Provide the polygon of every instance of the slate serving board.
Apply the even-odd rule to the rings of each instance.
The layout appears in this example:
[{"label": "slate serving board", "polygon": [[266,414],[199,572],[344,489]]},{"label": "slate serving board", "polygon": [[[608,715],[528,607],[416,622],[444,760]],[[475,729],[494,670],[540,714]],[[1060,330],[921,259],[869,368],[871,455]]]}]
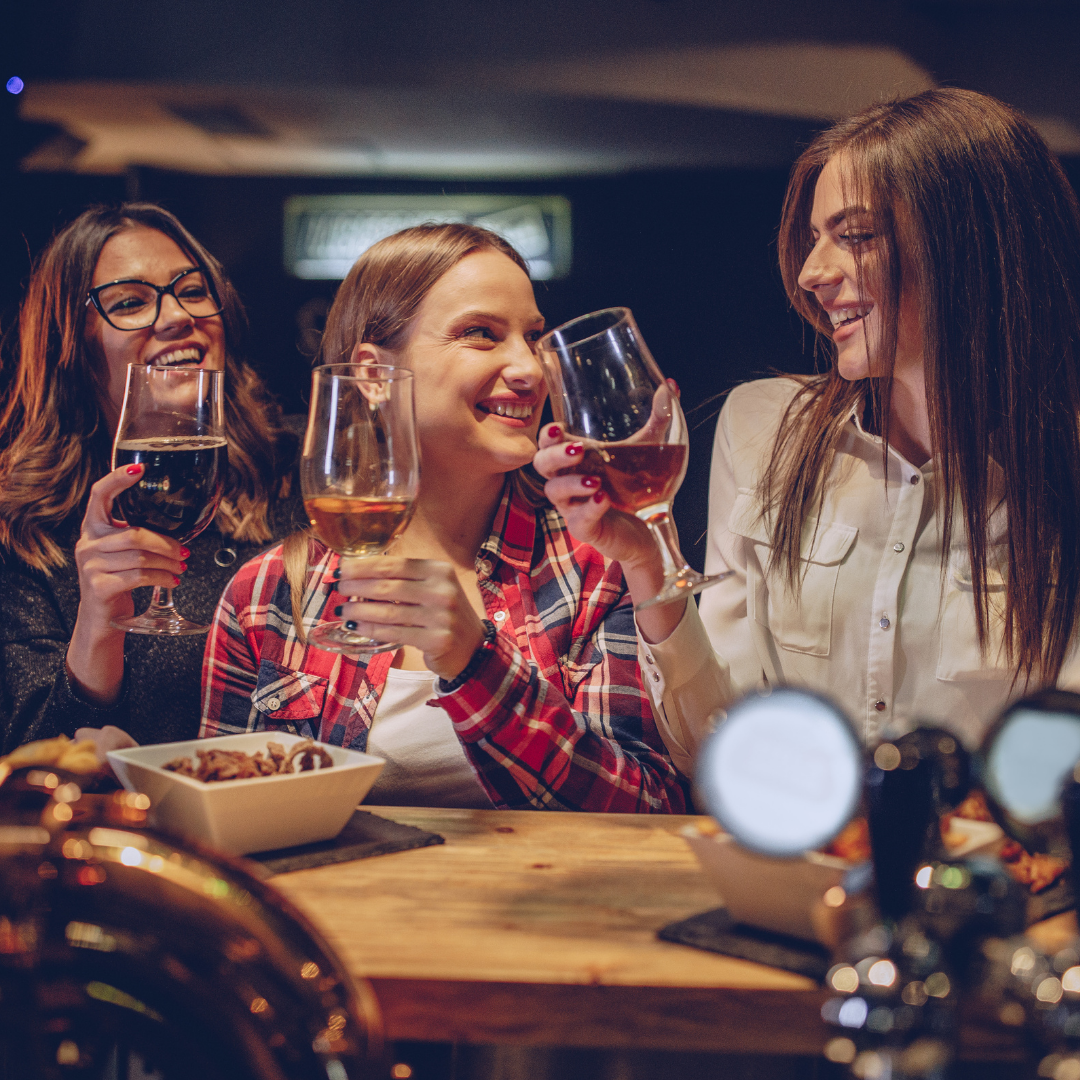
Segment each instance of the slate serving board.
[{"label": "slate serving board", "polygon": [[357,810],[336,838],[311,844],[253,854],[249,858],[260,863],[272,875],[361,859],[411,849],[443,844],[445,839],[440,835],[395,822],[366,811]]}]

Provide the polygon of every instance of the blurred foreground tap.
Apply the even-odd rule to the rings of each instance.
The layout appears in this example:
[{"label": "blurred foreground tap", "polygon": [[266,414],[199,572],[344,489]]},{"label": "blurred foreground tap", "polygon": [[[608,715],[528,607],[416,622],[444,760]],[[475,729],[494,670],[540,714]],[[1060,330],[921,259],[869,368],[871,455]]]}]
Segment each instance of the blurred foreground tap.
[{"label": "blurred foreground tap", "polygon": [[127,792],[84,794],[85,779],[52,767],[18,768],[0,783],[0,1075],[31,1078],[148,1076],[189,1080],[352,1080],[383,1075],[380,1014],[369,986],[353,982],[310,923],[245,864],[144,829],[149,799]]}]

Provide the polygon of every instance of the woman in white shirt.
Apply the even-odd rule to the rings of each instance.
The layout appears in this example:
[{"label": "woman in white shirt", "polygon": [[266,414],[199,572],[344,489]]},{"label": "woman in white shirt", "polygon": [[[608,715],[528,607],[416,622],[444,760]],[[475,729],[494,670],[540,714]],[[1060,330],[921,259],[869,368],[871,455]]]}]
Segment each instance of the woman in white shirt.
[{"label": "woman in white shirt", "polygon": [[[719,418],[712,464],[707,572],[729,567],[735,574],[702,594],[699,613],[684,601],[637,614],[642,656],[672,759],[686,773],[715,712],[752,688],[785,683],[809,687],[837,700],[872,744],[888,725],[932,719],[973,743],[1008,699],[1043,685],[1080,683],[1076,651],[1080,570],[1080,207],[1060,167],[1032,126],[1006,105],[973,92],[945,88],[872,108],[822,133],[798,159],[789,184],[779,237],[780,264],[790,301],[815,332],[829,371],[810,378],[790,376],[747,384],[732,392]],[[621,563],[635,602],[656,594],[660,559],[641,524],[619,513],[579,475],[559,475],[578,455],[545,433],[536,464],[573,533]]]}]

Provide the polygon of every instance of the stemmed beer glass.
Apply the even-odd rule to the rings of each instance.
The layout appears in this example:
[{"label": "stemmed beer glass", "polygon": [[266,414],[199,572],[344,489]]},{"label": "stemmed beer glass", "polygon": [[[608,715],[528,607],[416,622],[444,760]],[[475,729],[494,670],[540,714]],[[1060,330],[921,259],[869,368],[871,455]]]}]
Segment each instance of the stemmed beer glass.
[{"label": "stemmed beer glass", "polygon": [[[224,372],[191,366],[158,367],[144,364],[128,365],[125,395],[113,448],[112,468],[139,463],[145,468],[139,482],[119,494],[114,501],[114,514],[133,526],[146,528],[186,545],[208,527],[221,500],[227,469],[227,447],[224,422]],[[210,626],[186,620],[174,607],[171,588],[155,587],[150,605],[143,615],[111,621],[113,627],[134,633],[175,636],[205,633]]]},{"label": "stemmed beer glass", "polygon": [[[343,557],[380,555],[406,527],[412,515],[419,485],[419,448],[416,433],[412,371],[397,367],[375,364],[340,364],[318,367],[313,374],[309,419],[301,457],[301,485],[305,508],[313,530],[322,542]],[[307,637],[318,648],[354,656],[397,650],[401,645],[379,642],[349,629],[344,622],[318,624]]]},{"label": "stemmed beer glass", "polygon": [[668,385],[644,342],[629,308],[611,308],[585,315],[552,330],[539,341],[538,350],[548,383],[554,416],[569,436],[584,443],[585,454],[574,472],[600,475],[604,490],[616,509],[636,516],[648,525],[659,547],[666,575],[658,596],[636,605],[641,608],[686,597],[722,580],[727,574],[706,576],[692,570],[681,553],[670,513],[672,501],[687,471],[688,429],[676,394]]}]

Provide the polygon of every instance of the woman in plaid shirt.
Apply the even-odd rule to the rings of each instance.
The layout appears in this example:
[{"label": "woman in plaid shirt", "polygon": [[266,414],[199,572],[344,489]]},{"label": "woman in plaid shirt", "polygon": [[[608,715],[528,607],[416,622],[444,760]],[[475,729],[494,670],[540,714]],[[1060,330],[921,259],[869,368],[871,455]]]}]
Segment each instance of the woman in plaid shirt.
[{"label": "woman in plaid shirt", "polygon": [[[204,655],[202,736],[258,730],[291,730],[386,757],[388,763],[369,802],[626,812],[682,812],[686,795],[663,747],[641,679],[632,606],[619,566],[573,538],[528,473],[546,390],[534,348],[543,328],[523,259],[497,235],[469,225],[433,225],[404,230],[369,249],[345,279],[328,318],[320,361],[393,363],[413,369],[423,472],[415,515],[384,557],[345,560],[302,533],[243,566],[222,597]],[[399,651],[358,660],[313,648],[305,630],[333,612],[376,640],[403,642]]]}]

